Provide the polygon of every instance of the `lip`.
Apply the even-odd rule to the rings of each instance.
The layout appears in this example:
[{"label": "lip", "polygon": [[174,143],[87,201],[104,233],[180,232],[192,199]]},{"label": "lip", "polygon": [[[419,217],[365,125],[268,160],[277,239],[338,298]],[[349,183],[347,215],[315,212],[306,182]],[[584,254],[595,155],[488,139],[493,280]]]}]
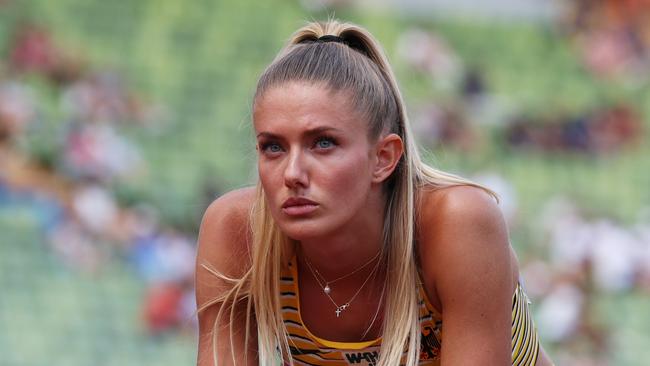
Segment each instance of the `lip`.
[{"label": "lip", "polygon": [[282,211],[286,214],[290,216],[301,216],[309,214],[313,212],[317,209],[319,205],[315,202],[310,200],[303,197],[291,197],[284,201],[282,207]]}]

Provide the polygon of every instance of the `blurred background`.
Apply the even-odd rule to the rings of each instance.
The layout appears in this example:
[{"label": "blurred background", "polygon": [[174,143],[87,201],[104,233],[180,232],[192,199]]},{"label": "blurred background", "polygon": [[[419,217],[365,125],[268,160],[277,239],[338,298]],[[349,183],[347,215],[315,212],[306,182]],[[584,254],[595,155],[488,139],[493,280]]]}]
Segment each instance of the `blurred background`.
[{"label": "blurred background", "polygon": [[195,363],[196,331],[192,277],[197,232],[203,210],[221,193],[255,182],[254,145],[250,125],[250,103],[257,77],[292,33],[307,20],[334,16],[366,26],[383,44],[396,71],[414,127],[430,164],[477,180],[499,192],[543,342],[558,365],[646,365],[650,363],[650,7],[649,0],[376,0],[195,1],[157,0],[0,0],[0,365],[185,365]]}]

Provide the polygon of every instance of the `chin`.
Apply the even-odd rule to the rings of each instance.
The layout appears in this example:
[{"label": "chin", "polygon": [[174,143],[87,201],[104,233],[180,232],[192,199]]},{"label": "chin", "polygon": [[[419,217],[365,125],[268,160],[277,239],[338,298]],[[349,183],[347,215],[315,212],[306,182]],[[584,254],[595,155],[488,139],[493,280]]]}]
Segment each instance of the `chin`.
[{"label": "chin", "polygon": [[280,221],[276,221],[281,231],[290,238],[294,240],[301,241],[325,235],[332,230],[328,230],[326,223],[320,222],[314,219],[301,219],[303,220]]}]

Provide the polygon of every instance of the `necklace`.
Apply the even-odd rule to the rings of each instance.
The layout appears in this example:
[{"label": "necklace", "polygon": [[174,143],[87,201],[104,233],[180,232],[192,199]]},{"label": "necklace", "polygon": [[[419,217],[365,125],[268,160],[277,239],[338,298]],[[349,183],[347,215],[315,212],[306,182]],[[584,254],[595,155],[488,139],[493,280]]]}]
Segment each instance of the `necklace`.
[{"label": "necklace", "polygon": [[[349,273],[339,277],[333,280],[327,281],[323,275],[316,269],[312,267],[311,263],[305,255],[305,260],[309,267],[315,277],[318,276],[320,280],[318,282],[324,292],[328,295],[332,290],[330,285],[340,280],[348,277],[358,272],[366,267],[376,259],[378,258],[382,251],[378,251],[377,254],[360,267],[356,269]],[[322,286],[320,279],[326,285]]]},{"label": "necklace", "polygon": [[[377,271],[380,261],[377,262],[372,270],[361,286],[348,301],[341,305],[337,304],[337,302],[330,296],[329,292],[324,291],[325,294],[332,303],[336,307],[335,311],[336,317],[340,317],[341,312],[347,309],[363,288],[376,271]],[[314,278],[317,282],[322,289],[323,287],[321,281],[316,274],[314,269],[308,259],[305,256],[305,261],[311,272]]]}]

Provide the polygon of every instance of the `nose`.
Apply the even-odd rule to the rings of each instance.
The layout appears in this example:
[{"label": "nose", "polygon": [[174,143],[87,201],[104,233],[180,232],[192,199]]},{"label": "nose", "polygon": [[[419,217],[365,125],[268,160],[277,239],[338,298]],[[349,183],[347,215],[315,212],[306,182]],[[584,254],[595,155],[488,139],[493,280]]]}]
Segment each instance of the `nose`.
[{"label": "nose", "polygon": [[300,151],[293,150],[288,157],[287,163],[284,170],[284,179],[285,185],[289,188],[293,189],[298,188],[306,188],[309,182],[308,175],[305,162],[303,157]]}]

